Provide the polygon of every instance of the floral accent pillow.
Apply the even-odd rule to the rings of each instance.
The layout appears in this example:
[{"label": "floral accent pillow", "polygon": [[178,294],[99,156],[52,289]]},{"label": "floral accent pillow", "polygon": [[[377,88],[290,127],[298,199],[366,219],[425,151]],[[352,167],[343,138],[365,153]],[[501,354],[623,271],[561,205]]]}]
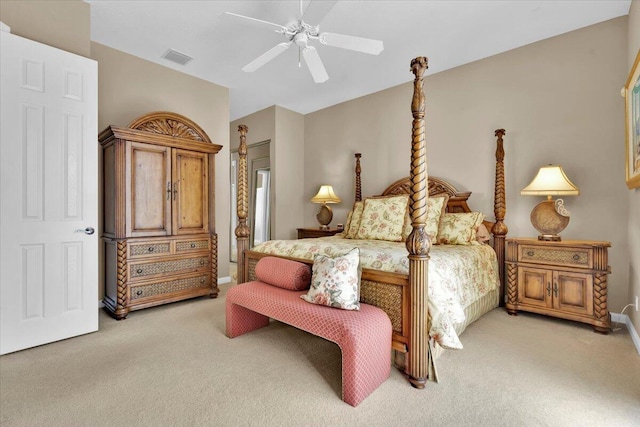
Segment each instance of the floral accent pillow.
[{"label": "floral accent pillow", "polygon": [[[439,229],[440,220],[442,216],[445,213],[449,196],[448,194],[438,194],[440,195],[429,196],[428,201],[428,209],[427,218],[425,226],[425,230],[434,244],[437,242],[437,237]],[[410,216],[409,209],[407,209],[404,226],[403,235],[403,240],[406,240],[412,230],[411,218]]]},{"label": "floral accent pillow", "polygon": [[475,244],[476,236],[476,231],[478,227],[482,222],[484,218],[483,214],[479,212],[472,212],[468,213],[445,213],[442,217],[440,223],[437,240],[438,244],[461,245],[468,245]]},{"label": "floral accent pillow", "polygon": [[400,195],[396,196],[375,198],[367,198],[364,203],[364,207],[360,224],[356,237],[358,239],[368,239],[392,241],[402,241],[402,235],[408,202],[408,195]]},{"label": "floral accent pillow", "polygon": [[348,213],[346,221],[344,224],[343,232],[335,234],[341,237],[345,238],[348,233],[353,213],[353,209],[348,212]]},{"label": "floral accent pillow", "polygon": [[364,206],[364,201],[358,201],[354,203],[350,220],[348,222],[348,226],[345,232],[345,238],[355,239],[356,237],[361,220],[362,215]]},{"label": "floral accent pillow", "polygon": [[354,248],[344,255],[333,258],[322,254],[315,255],[312,270],[311,285],[307,294],[302,294],[301,298],[310,303],[348,310],[359,310],[361,268],[358,248]]}]

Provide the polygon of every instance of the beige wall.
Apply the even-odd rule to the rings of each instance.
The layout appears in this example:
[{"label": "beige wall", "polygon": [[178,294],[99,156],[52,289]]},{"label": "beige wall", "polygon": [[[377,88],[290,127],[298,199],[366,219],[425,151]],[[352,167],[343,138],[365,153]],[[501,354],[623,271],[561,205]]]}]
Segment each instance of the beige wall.
[{"label": "beige wall", "polygon": [[[629,221],[628,225],[629,239],[629,244],[628,248],[629,256],[629,283],[628,302],[632,303],[635,297],[640,295],[640,188],[628,191],[629,208],[628,213]],[[628,19],[628,39],[627,70],[630,71],[634,63],[636,56],[640,50],[640,0],[633,0]],[[640,334],[640,312],[635,312],[632,307],[628,312],[635,329]]]},{"label": "beige wall", "polygon": [[97,43],[91,43],[91,57],[98,61],[99,88],[98,121],[100,131],[109,125],[125,126],[137,117],[153,111],[170,111],[186,116],[201,126],[214,143],[222,145],[223,149],[216,155],[215,185],[215,226],[218,237],[218,277],[224,278],[229,276],[229,165],[229,108],[228,89],[105,46]]},{"label": "beige wall", "polygon": [[0,5],[0,20],[11,27],[11,33],[86,57],[90,57],[90,5],[80,0],[71,0],[59,1],[55,0],[35,1],[29,1],[1,0]]},{"label": "beige wall", "polygon": [[234,121],[230,123],[231,143],[232,149],[237,149],[239,141],[238,125],[243,124],[248,126],[247,145],[270,140],[270,157],[272,177],[272,204],[271,235],[272,239],[292,239],[296,237],[296,228],[303,226],[303,203],[307,196],[303,192],[304,169],[302,160],[304,156],[304,116],[279,106],[272,106]]},{"label": "beige wall", "polygon": [[[537,235],[529,220],[530,211],[542,198],[520,195],[519,191],[531,181],[540,166],[550,163],[560,163],[570,178],[581,190],[581,196],[564,198],[572,214],[571,222],[562,235],[569,238],[611,241],[610,262],[613,272],[609,279],[609,309],[618,313],[628,300],[628,241],[626,227],[619,224],[628,224],[628,190],[620,183],[624,181],[624,129],[620,122],[625,112],[619,93],[627,72],[627,18],[623,17],[549,39],[450,70],[429,76],[425,80],[427,103],[426,126],[429,174],[450,180],[462,191],[472,191],[470,206],[493,218],[493,199],[495,128],[506,128],[507,225],[512,237]],[[309,114],[305,118],[305,195],[311,195],[322,181],[332,183],[343,203],[334,207],[336,221],[343,222],[353,200],[353,152],[362,152],[363,195],[378,194],[390,183],[409,174],[411,117],[410,108],[412,85],[409,83]],[[314,207],[305,203],[305,224],[314,224]],[[412,78],[407,57],[406,67],[408,81]]]}]

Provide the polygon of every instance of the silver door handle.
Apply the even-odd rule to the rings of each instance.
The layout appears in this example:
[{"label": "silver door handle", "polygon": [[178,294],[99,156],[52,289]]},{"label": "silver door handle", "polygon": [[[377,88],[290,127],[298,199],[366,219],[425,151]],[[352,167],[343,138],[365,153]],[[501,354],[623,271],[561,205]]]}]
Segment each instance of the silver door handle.
[{"label": "silver door handle", "polygon": [[76,233],[81,232],[86,233],[84,234],[90,235],[94,234],[95,231],[94,228],[90,227],[86,227],[85,229],[76,229],[75,231]]}]

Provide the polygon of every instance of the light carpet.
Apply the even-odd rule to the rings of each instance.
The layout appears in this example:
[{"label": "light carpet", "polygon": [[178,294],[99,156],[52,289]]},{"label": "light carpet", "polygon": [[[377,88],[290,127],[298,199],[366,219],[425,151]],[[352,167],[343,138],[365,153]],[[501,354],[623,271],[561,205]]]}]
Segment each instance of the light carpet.
[{"label": "light carpet", "polygon": [[606,336],[594,333],[590,326],[526,313],[509,317],[503,309],[496,309],[468,327],[462,338],[464,350],[446,352],[438,361],[440,384],[429,382],[424,390],[413,389],[398,370],[392,369],[391,377],[355,409],[340,400],[341,378],[340,350],[336,345],[275,321],[268,327],[234,339],[225,337],[224,296],[230,285],[223,285],[219,299],[202,298],[130,313],[128,319],[117,322],[101,311],[99,332],[0,357],[0,425],[5,426],[242,426],[387,425],[477,426],[640,426],[640,359],[625,328]]}]

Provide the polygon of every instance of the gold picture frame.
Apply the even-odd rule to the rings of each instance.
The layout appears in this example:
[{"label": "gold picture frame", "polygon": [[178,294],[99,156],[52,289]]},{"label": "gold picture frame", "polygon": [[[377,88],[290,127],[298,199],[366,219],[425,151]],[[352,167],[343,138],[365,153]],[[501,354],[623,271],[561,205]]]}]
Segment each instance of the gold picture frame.
[{"label": "gold picture frame", "polygon": [[626,183],[629,189],[640,187],[640,68],[639,64],[640,60],[640,49],[636,56],[635,61],[628,78],[622,93],[625,99],[626,146]]}]

